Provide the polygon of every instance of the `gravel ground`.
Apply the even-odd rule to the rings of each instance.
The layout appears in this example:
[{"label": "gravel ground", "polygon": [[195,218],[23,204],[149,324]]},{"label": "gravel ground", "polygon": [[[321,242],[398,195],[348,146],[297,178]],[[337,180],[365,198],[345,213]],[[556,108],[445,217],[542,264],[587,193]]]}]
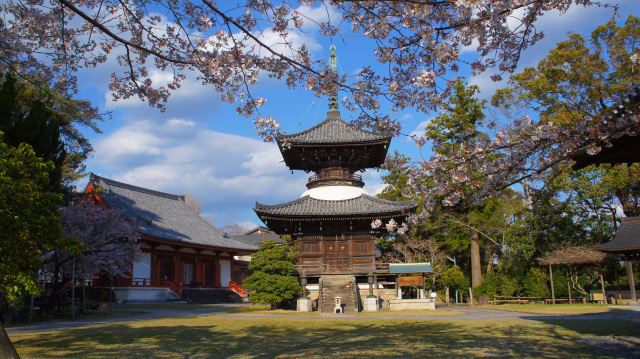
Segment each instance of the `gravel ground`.
[{"label": "gravel ground", "polygon": [[640,358],[640,346],[634,343],[612,336],[591,336],[587,337],[571,337],[569,339],[598,350],[605,354],[614,356],[619,358],[632,359]]}]

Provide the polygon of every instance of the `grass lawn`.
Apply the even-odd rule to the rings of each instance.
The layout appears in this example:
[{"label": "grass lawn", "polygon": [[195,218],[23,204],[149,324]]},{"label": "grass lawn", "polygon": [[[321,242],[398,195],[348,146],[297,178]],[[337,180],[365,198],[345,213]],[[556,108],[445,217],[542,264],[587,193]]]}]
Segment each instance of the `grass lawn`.
[{"label": "grass lawn", "polygon": [[284,316],[280,318],[199,316],[195,317],[178,317],[109,324],[105,326],[12,335],[11,338],[22,358],[243,358],[247,357],[312,358],[339,357],[343,358],[386,357],[420,358],[429,357],[455,358],[482,357],[542,357],[551,358],[578,357],[603,357],[601,353],[568,339],[575,336],[594,335],[640,335],[640,325],[628,321],[584,320],[503,320],[481,321],[447,320],[396,320],[293,318]]},{"label": "grass lawn", "polygon": [[602,313],[618,311],[630,310],[630,308],[611,308],[604,304],[533,304],[502,304],[500,305],[495,305],[477,306],[481,308],[499,310],[546,315],[572,315],[598,313]]}]

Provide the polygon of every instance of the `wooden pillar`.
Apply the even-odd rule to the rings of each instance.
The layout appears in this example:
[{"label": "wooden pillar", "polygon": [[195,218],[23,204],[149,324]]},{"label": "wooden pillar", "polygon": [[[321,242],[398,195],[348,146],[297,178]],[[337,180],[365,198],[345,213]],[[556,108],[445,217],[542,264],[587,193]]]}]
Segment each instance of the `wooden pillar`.
[{"label": "wooden pillar", "polygon": [[232,256],[231,255],[230,262],[230,281],[235,281],[234,278],[234,270],[235,270],[234,266],[235,258]]},{"label": "wooden pillar", "polygon": [[568,288],[569,304],[572,304],[572,300],[571,287],[570,283],[571,273],[569,266],[567,269],[567,282]]},{"label": "wooden pillar", "polygon": [[221,269],[219,253],[217,253],[217,256],[215,260],[215,268],[214,285],[217,289],[218,288],[221,286]]},{"label": "wooden pillar", "polygon": [[628,274],[629,278],[629,282],[631,297],[631,305],[638,305],[635,288],[635,284],[633,274],[632,263],[628,259],[624,262],[627,267]]},{"label": "wooden pillar", "polygon": [[401,289],[399,283],[399,276],[396,276],[396,298],[398,299],[402,299],[402,294]]},{"label": "wooden pillar", "polygon": [[556,304],[555,296],[554,283],[553,276],[552,265],[549,265],[550,281],[551,286],[552,302],[554,304]]},{"label": "wooden pillar", "polygon": [[150,284],[154,286],[155,282],[159,276],[157,265],[156,254],[155,248],[153,246],[150,250],[151,257],[150,270]]},{"label": "wooden pillar", "polygon": [[608,304],[607,301],[606,291],[605,288],[603,276],[603,266],[601,263],[599,267],[600,281],[602,290],[603,300],[603,304]]},{"label": "wooden pillar", "polygon": [[179,255],[175,255],[174,258],[174,282],[176,285],[180,285],[183,281],[181,269],[181,260]]}]

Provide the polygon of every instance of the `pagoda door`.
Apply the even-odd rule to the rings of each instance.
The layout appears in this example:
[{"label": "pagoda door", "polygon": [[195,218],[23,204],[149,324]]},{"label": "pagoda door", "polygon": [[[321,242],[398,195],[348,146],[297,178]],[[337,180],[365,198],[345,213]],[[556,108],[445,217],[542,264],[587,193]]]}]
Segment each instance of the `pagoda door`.
[{"label": "pagoda door", "polygon": [[337,237],[330,239],[324,241],[325,250],[324,252],[325,256],[324,261],[328,272],[344,272],[349,270],[350,241],[342,237],[335,236]]}]

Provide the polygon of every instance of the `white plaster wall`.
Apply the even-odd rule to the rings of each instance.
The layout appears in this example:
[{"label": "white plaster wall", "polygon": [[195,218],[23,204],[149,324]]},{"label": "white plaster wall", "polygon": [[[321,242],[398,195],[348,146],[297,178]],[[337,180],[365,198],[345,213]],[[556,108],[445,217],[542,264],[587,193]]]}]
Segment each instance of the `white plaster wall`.
[{"label": "white plaster wall", "polygon": [[142,253],[139,261],[133,263],[133,278],[139,278],[150,279],[151,269],[151,253]]},{"label": "white plaster wall", "polygon": [[312,198],[322,200],[342,200],[355,198],[360,196],[364,194],[368,195],[369,193],[363,188],[356,187],[350,186],[324,186],[310,189],[304,192],[301,197],[308,195]]},{"label": "white plaster wall", "polygon": [[221,287],[227,287],[229,286],[229,282],[231,278],[231,261],[229,260],[220,260],[220,279]]},{"label": "white plaster wall", "polygon": [[130,301],[162,301],[177,300],[181,298],[175,293],[167,288],[157,288],[144,287],[132,288],[134,287],[124,288],[114,288],[114,293],[116,297],[116,300],[125,302]]}]

